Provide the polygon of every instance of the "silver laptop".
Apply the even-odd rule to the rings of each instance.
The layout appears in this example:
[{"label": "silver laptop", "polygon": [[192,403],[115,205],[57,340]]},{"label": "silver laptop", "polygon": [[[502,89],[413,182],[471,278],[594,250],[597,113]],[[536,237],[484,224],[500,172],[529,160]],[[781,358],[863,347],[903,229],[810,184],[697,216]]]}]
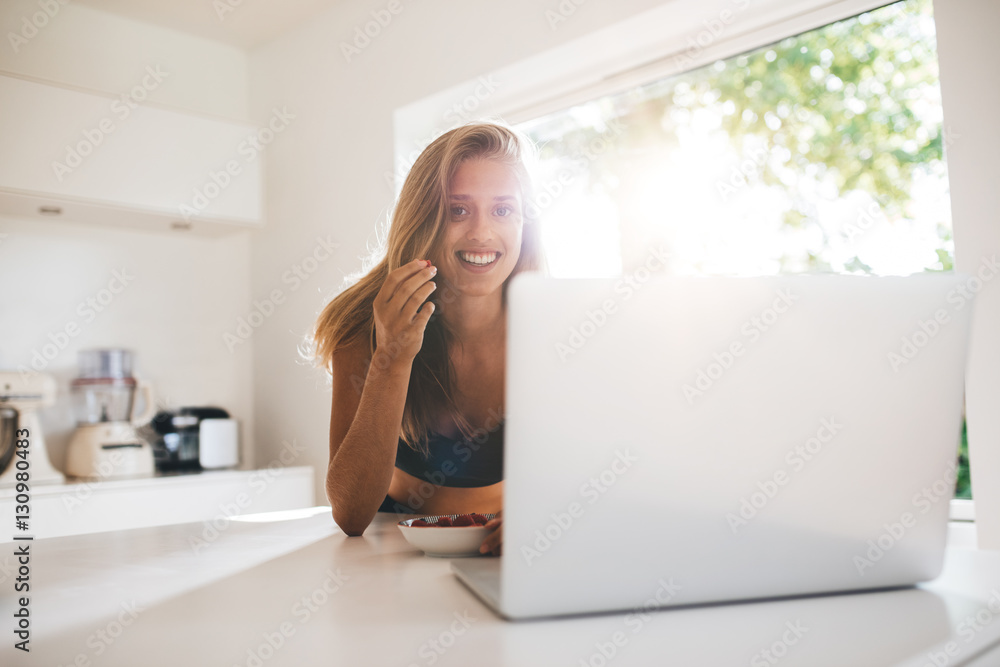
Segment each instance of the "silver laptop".
[{"label": "silver laptop", "polygon": [[462,581],[503,616],[511,619],[784,596],[901,586],[935,578],[942,567],[963,409],[964,372],[971,305],[959,273],[907,277],[793,276],[758,278],[669,278],[635,274],[626,279],[568,281],[521,274],[510,284],[506,388],[504,538],[503,557],[454,560],[451,566]]}]

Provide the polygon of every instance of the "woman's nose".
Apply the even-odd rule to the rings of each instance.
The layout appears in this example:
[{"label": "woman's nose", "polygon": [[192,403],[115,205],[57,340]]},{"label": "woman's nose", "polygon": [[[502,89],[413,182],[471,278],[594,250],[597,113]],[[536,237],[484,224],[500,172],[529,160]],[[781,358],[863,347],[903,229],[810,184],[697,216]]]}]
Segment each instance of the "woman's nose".
[{"label": "woman's nose", "polygon": [[493,239],[492,226],[489,221],[488,216],[482,213],[477,213],[471,217],[466,235],[469,240],[481,242]]}]

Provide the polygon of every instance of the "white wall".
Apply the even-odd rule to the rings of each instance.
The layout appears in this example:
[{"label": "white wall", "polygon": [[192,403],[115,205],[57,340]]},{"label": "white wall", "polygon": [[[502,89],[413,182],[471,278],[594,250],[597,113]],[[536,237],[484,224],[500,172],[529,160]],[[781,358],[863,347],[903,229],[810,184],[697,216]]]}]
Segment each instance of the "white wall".
[{"label": "white wall", "polygon": [[[43,365],[60,383],[60,402],[41,416],[54,464],[61,468],[73,420],[67,393],[69,380],[76,375],[76,350],[88,347],[124,346],[135,351],[136,374],[152,382],[165,406],[216,404],[227,409],[244,422],[244,446],[249,464],[253,449],[252,357],[249,342],[230,353],[221,337],[250,309],[249,238],[245,232],[218,239],[67,224],[55,221],[0,219],[0,368],[31,367],[32,356],[70,323],[79,325],[79,333]],[[197,113],[246,120],[247,116],[247,55],[238,49],[73,4],[61,5],[58,13],[15,53],[7,32],[21,32],[22,18],[40,10],[34,1],[11,0],[0,3],[0,70],[16,75],[113,94],[124,93],[139,83],[147,65],[159,65],[168,75],[149,97],[153,103]],[[89,298],[100,298],[116,270],[124,269],[135,278],[98,313],[77,306]],[[0,100],[0,105],[16,104],[16,100]]]},{"label": "white wall", "polygon": [[[205,333],[229,327],[246,309],[249,278],[249,242],[246,236],[209,239],[170,234],[82,227],[42,221],[18,221],[0,220],[0,232],[7,235],[0,243],[0,314],[0,368],[33,367],[33,360],[58,378],[61,395],[57,405],[43,412],[42,424],[53,463],[61,468],[67,441],[74,425],[67,392],[69,382],[77,373],[76,350],[97,347],[125,347],[134,351],[134,374],[153,383],[159,403],[173,407],[181,405],[219,405],[237,414],[248,427],[252,416],[251,359],[249,348],[229,353],[220,336]],[[66,326],[76,324],[78,334],[66,337]],[[34,352],[47,356],[39,363]],[[124,278],[112,284],[116,272]],[[92,298],[97,306],[86,304]]]},{"label": "white wall", "polygon": [[1000,23],[1000,4],[993,0],[936,0],[934,4],[938,38],[938,49],[946,133],[945,157],[948,165],[956,246],[956,269],[971,275],[992,275],[979,292],[975,306],[966,393],[972,485],[980,547],[1000,550],[1000,283],[994,270],[980,273],[989,261],[1000,257],[1000,190],[998,186],[997,157],[1000,153],[1000,133],[996,121],[996,111],[1000,105],[1000,77],[985,64],[995,61],[995,32]]},{"label": "white wall", "polygon": [[24,18],[40,12],[37,0],[4,0],[0,5],[0,29],[3,39],[0,49],[0,70],[49,81],[112,93],[124,93],[139,83],[148,64],[159,64],[169,75],[165,82],[150,95],[149,101],[187,110],[222,116],[236,120],[246,120],[248,75],[246,53],[238,48],[72,3],[59,5],[60,9],[26,44],[11,44],[9,33],[22,34]]},{"label": "white wall", "polygon": [[269,150],[267,166],[267,227],[254,237],[252,248],[252,294],[256,299],[282,284],[281,275],[313,249],[317,236],[328,235],[341,245],[333,259],[318,264],[318,270],[281,307],[280,317],[272,317],[253,335],[258,459],[271,459],[284,439],[296,439],[308,447],[301,462],[316,467],[317,502],[326,503],[324,478],[328,457],[329,392],[325,376],[302,362],[296,350],[325,301],[340,287],[344,275],[360,269],[360,259],[392,201],[393,191],[384,174],[393,172],[393,113],[397,108],[660,4],[660,0],[638,0],[584,3],[553,30],[544,13],[559,6],[559,1],[515,0],[488,4],[456,0],[428,3],[400,0],[401,11],[348,63],[339,46],[354,39],[355,31],[388,5],[386,1],[368,0],[343,3],[303,28],[251,53],[251,110],[259,123],[274,105],[286,105],[298,118]]}]

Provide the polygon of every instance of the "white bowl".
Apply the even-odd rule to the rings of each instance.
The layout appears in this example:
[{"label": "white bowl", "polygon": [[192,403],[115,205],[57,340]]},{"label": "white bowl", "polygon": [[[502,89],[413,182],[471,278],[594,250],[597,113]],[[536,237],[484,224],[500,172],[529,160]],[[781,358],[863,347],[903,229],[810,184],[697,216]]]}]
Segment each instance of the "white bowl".
[{"label": "white bowl", "polygon": [[[479,548],[486,537],[496,529],[477,525],[460,527],[412,526],[412,522],[419,518],[432,523],[445,516],[453,519],[462,515],[439,515],[422,517],[401,521],[397,524],[404,537],[410,544],[423,551],[428,556],[446,558],[480,556]],[[490,521],[496,514],[481,514]]]}]

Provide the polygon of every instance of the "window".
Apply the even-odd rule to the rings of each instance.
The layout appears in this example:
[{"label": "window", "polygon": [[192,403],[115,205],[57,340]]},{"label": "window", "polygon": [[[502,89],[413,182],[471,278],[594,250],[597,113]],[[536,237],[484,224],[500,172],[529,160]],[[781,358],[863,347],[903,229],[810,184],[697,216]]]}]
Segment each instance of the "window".
[{"label": "window", "polygon": [[[931,0],[905,0],[712,64],[524,122],[519,126],[540,146],[539,192],[534,202],[543,217],[543,235],[553,275],[564,277],[602,277],[630,270],[645,258],[650,247],[669,247],[672,274],[754,275],[816,271],[861,274],[896,275],[952,270],[954,252],[945,151],[950,140],[943,121]],[[958,497],[970,498],[967,449],[963,431]]]}]

